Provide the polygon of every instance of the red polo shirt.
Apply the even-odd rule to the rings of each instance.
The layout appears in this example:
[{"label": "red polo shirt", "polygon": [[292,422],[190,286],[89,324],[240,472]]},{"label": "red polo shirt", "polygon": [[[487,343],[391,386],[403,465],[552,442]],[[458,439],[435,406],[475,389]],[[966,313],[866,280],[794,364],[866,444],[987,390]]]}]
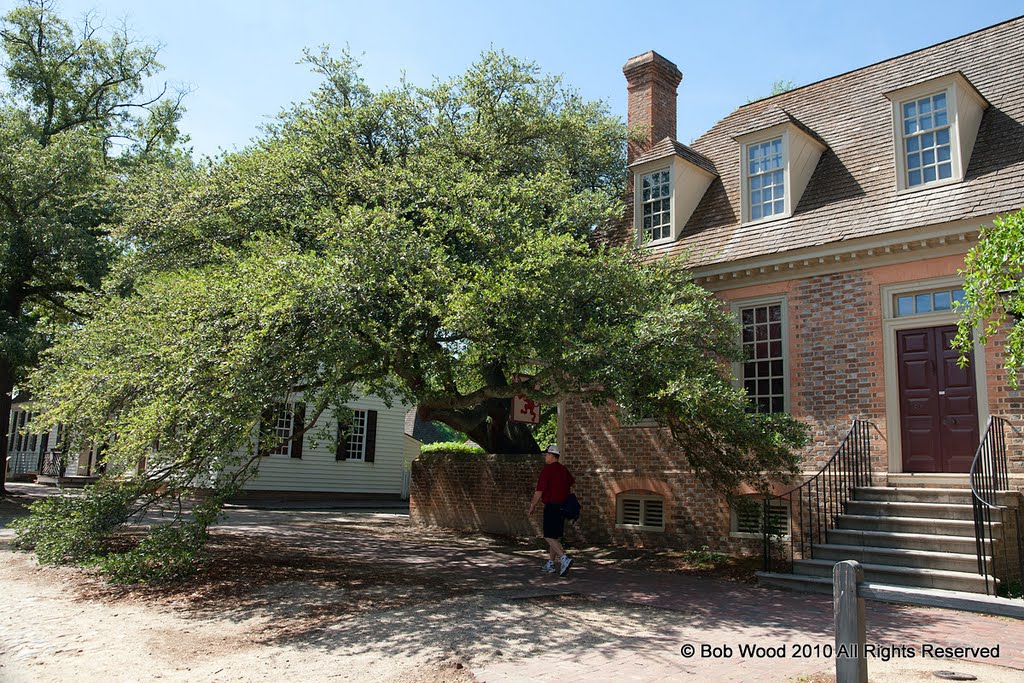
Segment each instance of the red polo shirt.
[{"label": "red polo shirt", "polygon": [[545,465],[540,474],[537,485],[536,490],[542,492],[542,503],[563,503],[569,495],[571,488],[575,482],[573,477],[559,461]]}]

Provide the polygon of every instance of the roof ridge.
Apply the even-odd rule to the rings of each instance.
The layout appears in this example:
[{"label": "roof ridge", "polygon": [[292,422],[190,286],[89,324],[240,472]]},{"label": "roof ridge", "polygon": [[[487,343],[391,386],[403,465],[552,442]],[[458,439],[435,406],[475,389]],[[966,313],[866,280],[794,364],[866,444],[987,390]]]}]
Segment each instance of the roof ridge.
[{"label": "roof ridge", "polygon": [[754,104],[792,93],[796,91],[871,68],[921,52],[928,50],[990,30],[1024,19],[1024,14],[959,35],[919,48],[842,72],[801,85],[777,94],[770,95],[747,102],[737,107],[734,111],[739,111]]}]

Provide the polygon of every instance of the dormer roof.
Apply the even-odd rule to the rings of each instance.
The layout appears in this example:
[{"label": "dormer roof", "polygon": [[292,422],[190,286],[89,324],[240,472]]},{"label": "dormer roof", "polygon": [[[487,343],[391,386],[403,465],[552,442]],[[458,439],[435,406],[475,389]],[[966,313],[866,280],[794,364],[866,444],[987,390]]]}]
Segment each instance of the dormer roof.
[{"label": "dormer roof", "polygon": [[629,167],[632,168],[646,164],[650,162],[668,158],[673,155],[678,156],[685,161],[706,171],[714,176],[718,175],[713,162],[689,147],[669,137],[665,137],[637,158]]},{"label": "dormer roof", "polygon": [[[822,246],[893,234],[960,221],[989,220],[992,215],[1024,207],[1024,49],[1024,16],[958,38],[741,106],[685,149],[714,168],[718,177],[709,187],[675,241],[654,247],[657,253],[684,252],[692,268],[711,271],[746,260],[796,254]],[[962,181],[908,192],[897,191],[892,105],[886,94],[957,71],[990,106],[983,112]],[[736,137],[786,122],[827,144],[792,215],[767,224],[744,224],[741,219],[741,146]],[[663,140],[655,146],[664,154],[668,144]],[[642,158],[651,158],[653,146]]]}]

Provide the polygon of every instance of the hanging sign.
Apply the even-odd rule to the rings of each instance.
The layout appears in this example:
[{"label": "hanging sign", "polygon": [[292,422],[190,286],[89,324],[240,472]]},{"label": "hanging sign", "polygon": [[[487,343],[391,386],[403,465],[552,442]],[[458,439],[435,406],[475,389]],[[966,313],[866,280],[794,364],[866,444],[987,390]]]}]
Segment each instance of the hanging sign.
[{"label": "hanging sign", "polygon": [[512,400],[511,414],[510,419],[514,422],[532,424],[538,424],[540,421],[540,406],[536,402],[525,395],[515,395]]}]

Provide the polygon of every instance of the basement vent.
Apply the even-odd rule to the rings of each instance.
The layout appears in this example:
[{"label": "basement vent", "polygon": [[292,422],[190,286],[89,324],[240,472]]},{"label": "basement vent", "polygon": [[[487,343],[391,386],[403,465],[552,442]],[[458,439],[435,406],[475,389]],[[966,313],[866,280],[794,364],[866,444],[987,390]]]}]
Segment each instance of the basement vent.
[{"label": "basement vent", "polygon": [[[731,508],[731,535],[763,537],[763,519],[764,507],[762,501],[750,501],[750,503]],[[783,537],[788,537],[790,533],[790,509],[788,504],[782,501],[772,501],[769,510],[770,533]]]},{"label": "basement vent", "polygon": [[654,495],[620,495],[617,499],[617,528],[623,528],[664,531],[664,502],[662,497]]}]

